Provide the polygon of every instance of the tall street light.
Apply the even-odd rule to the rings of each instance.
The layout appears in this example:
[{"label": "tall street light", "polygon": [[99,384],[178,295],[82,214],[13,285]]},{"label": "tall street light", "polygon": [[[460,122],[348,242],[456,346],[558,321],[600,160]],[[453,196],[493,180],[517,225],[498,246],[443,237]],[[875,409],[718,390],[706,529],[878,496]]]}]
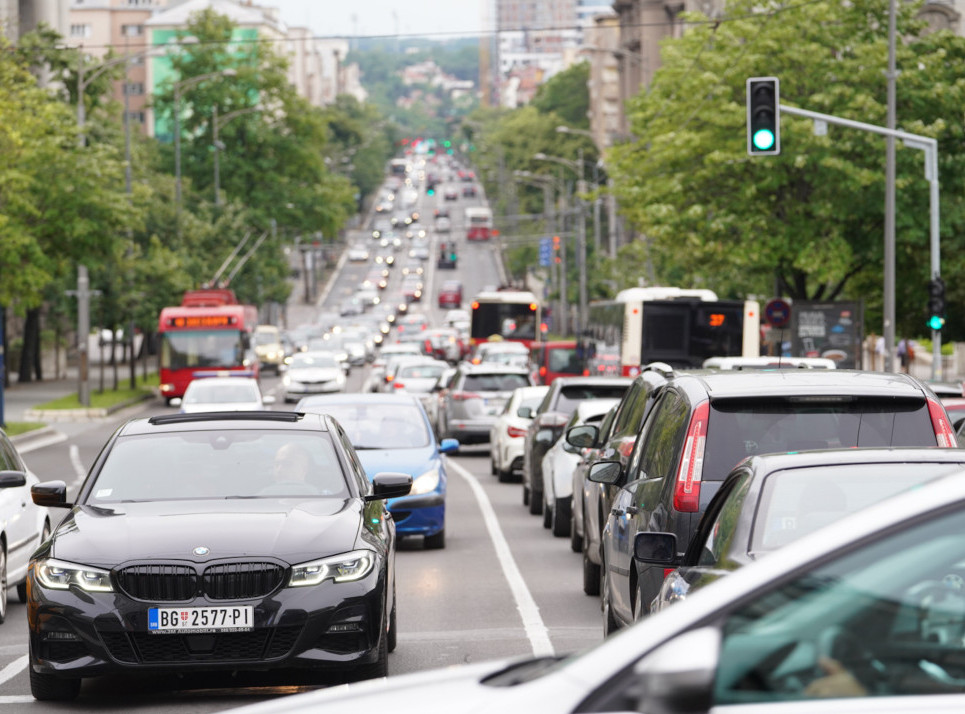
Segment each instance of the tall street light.
[{"label": "tall street light", "polygon": [[[608,224],[608,253],[612,259],[616,257],[616,237],[615,202],[612,187],[612,179],[608,178],[606,195]],[[600,214],[601,200],[599,194],[594,201],[593,219],[594,223],[594,247],[599,251],[601,235],[601,218]],[[595,141],[594,136],[591,131],[561,125],[556,127],[556,133],[571,134],[587,137]],[[594,174],[593,182],[598,188],[600,185],[599,168],[606,166],[602,158],[598,162],[593,162]],[[602,150],[598,147],[598,151],[602,154]]]},{"label": "tall street light", "polygon": [[174,83],[173,87],[174,95],[174,129],[176,190],[175,197],[177,216],[177,223],[180,227],[179,220],[182,194],[180,124],[180,106],[182,90],[196,85],[207,80],[219,77],[232,77],[237,75],[237,71],[231,67],[226,69],[196,76]]},{"label": "tall street light", "polygon": [[[554,176],[518,170],[513,172],[515,178],[535,184],[543,189],[544,213],[547,231],[551,238],[556,236],[557,229],[552,190],[561,182]],[[559,314],[558,327],[563,335],[568,334],[569,318],[569,308],[567,292],[566,269],[566,242],[561,239],[560,244],[560,256],[555,256],[551,268],[557,270],[556,284],[559,292]]]},{"label": "tall street light", "polygon": [[218,112],[218,106],[216,103],[213,108],[212,123],[212,127],[214,154],[214,181],[215,205],[219,207],[222,203],[220,193],[220,161],[219,157],[220,151],[225,148],[223,143],[219,139],[219,133],[222,127],[235,118],[247,114],[264,111],[261,106],[256,106],[239,109],[220,116]]},{"label": "tall street light", "polygon": [[563,165],[571,169],[578,175],[577,194],[579,205],[579,218],[577,226],[577,256],[579,276],[579,329],[578,334],[582,335],[586,327],[587,313],[587,267],[585,204],[583,197],[587,190],[586,183],[584,179],[584,165],[582,149],[579,149],[578,160],[574,161],[563,157],[549,156],[541,152],[534,155],[535,160],[549,161]]}]

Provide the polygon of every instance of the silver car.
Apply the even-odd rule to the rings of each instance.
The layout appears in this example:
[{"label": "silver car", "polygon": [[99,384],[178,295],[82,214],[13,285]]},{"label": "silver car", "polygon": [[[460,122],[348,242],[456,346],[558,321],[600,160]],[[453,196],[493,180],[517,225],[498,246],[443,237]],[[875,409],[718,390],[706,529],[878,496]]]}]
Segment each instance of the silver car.
[{"label": "silver car", "polygon": [[519,387],[532,386],[533,382],[528,369],[495,364],[481,364],[461,363],[443,390],[440,404],[439,427],[442,434],[448,437],[457,438],[463,444],[488,442],[492,425],[503,410],[513,391]]}]

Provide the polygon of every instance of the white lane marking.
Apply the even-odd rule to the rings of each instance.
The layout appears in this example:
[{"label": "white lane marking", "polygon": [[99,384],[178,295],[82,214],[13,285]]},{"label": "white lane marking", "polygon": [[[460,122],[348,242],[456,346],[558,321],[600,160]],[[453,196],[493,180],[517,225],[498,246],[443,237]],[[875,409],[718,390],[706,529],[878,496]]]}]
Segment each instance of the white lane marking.
[{"label": "white lane marking", "polygon": [[0,704],[9,704],[32,703],[36,703],[36,701],[31,695],[16,695],[12,696],[0,696]]},{"label": "white lane marking", "polygon": [[21,445],[17,444],[17,451],[22,454],[28,453],[36,450],[60,443],[67,440],[68,436],[61,432],[56,432],[46,437],[32,439]]},{"label": "white lane marking", "polygon": [[555,654],[547,628],[541,618],[538,607],[527,586],[512,555],[511,550],[499,524],[498,519],[485,491],[476,478],[467,470],[449,458],[446,466],[453,469],[470,485],[478,502],[503,571],[517,605],[525,630],[535,656],[551,656]]},{"label": "white lane marking", "polygon": [[86,476],[86,469],[80,459],[78,447],[73,443],[69,448],[69,457],[77,478],[76,479],[76,484],[80,484]]},{"label": "white lane marking", "polygon": [[23,655],[9,664],[0,671],[0,685],[6,682],[16,676],[28,666],[28,655]]}]

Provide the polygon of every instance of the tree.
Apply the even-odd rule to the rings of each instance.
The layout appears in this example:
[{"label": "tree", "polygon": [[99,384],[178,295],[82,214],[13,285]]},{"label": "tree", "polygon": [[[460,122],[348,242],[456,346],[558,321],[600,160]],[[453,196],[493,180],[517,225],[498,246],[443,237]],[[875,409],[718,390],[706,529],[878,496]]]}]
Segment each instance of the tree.
[{"label": "tree", "polygon": [[[781,103],[881,125],[885,123],[885,82],[881,73],[887,57],[887,3],[883,0],[777,7],[739,0],[728,7],[730,17],[718,23],[698,22],[690,31],[664,45],[662,64],[648,90],[630,102],[629,115],[636,142],[614,147],[610,160],[624,212],[649,241],[658,282],[674,275],[681,283],[711,287],[726,295],[770,294],[776,278],[783,294],[802,300],[867,296],[871,321],[879,317],[882,249],[884,142],[879,136],[831,126],[827,136],[814,136],[811,121],[782,116],[781,156],[747,157],[745,146],[745,78],[772,74],[781,78]],[[899,118],[904,129],[939,138],[942,149],[943,240],[957,244],[961,219],[961,111],[963,92],[958,79],[963,40],[943,33],[920,38],[913,5],[898,5]],[[927,286],[927,186],[922,179],[921,152],[898,149],[898,258],[910,286]],[[902,291],[897,304],[908,328],[917,323],[924,298],[912,300]]]},{"label": "tree", "polygon": [[539,87],[531,104],[542,113],[547,114],[552,112],[559,116],[563,124],[576,128],[588,129],[589,92],[587,84],[589,79],[589,62],[580,62],[555,75]]}]

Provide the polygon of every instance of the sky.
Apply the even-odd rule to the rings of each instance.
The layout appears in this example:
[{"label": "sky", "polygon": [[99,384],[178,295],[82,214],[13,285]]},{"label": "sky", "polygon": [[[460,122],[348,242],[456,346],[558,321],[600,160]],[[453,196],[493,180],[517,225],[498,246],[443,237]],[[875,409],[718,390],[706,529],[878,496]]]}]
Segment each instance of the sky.
[{"label": "sky", "polygon": [[317,36],[330,36],[413,35],[456,33],[477,34],[483,26],[483,0],[261,0],[256,4],[278,7],[283,21],[290,26],[308,26]]}]

